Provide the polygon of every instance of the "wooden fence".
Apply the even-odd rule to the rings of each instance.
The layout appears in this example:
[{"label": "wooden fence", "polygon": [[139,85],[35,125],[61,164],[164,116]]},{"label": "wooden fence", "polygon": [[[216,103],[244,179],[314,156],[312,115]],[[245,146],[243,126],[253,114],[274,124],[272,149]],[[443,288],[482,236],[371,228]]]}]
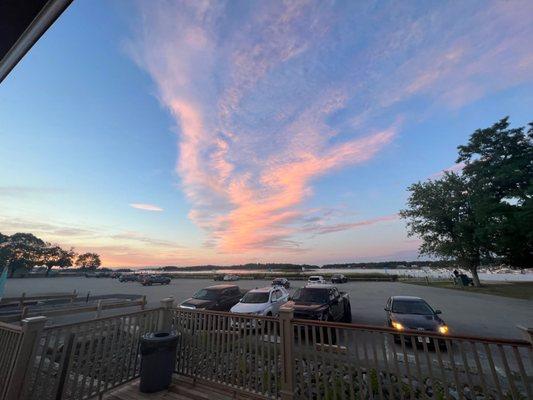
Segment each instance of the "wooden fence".
[{"label": "wooden fence", "polygon": [[174,325],[180,339],[178,347],[176,373],[205,381],[219,384],[263,398],[310,399],[381,399],[532,399],[533,363],[531,342],[457,336],[445,336],[422,331],[397,331],[390,328],[292,319],[292,311],[284,309],[278,318],[183,309],[178,309],[175,314]]},{"label": "wooden fence", "polygon": [[146,332],[174,329],[178,337],[176,373],[194,378],[198,382],[221,386],[252,398],[289,400],[298,399],[381,399],[513,399],[520,400],[532,398],[533,368],[532,344],[527,341],[458,336],[444,336],[421,331],[396,331],[390,328],[294,319],[291,308],[281,308],[279,318],[175,308],[172,299],[165,299],[160,308],[135,312],[67,325],[45,326],[46,317],[27,318],[19,328],[0,323],[0,342],[7,351],[0,353],[0,387],[5,389],[0,398],[20,400],[86,399],[98,396],[139,376],[140,359],[138,342]]}]

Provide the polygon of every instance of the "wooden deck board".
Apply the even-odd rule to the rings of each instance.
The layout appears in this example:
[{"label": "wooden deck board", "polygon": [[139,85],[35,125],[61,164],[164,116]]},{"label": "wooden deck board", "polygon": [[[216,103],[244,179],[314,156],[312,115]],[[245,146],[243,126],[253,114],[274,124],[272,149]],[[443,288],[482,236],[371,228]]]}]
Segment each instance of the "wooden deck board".
[{"label": "wooden deck board", "polygon": [[255,396],[240,396],[229,389],[211,387],[201,384],[196,384],[192,379],[178,376],[174,376],[172,385],[166,390],[155,393],[141,393],[139,390],[139,378],[103,395],[103,400],[213,400],[250,399]]}]

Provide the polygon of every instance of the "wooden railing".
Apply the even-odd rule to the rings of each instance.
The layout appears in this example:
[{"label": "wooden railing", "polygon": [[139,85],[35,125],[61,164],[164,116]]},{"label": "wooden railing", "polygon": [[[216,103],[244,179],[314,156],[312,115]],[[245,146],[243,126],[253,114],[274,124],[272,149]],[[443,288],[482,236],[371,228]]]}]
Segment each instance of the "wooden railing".
[{"label": "wooden railing", "polygon": [[96,317],[100,317],[102,312],[102,311],[114,309],[140,306],[142,309],[147,305],[146,296],[143,296],[137,300],[132,300],[107,302],[104,300],[98,300],[97,304],[78,306],[71,305],[64,307],[57,307],[33,311],[24,306],[19,313],[0,317],[1,322],[6,322],[8,323],[17,322],[29,317],[37,316],[56,317],[92,312],[96,313]]},{"label": "wooden railing", "polygon": [[527,341],[432,334],[424,331],[396,331],[390,328],[294,319],[291,308],[282,308],[278,318],[175,308],[172,299],[164,299],[160,308],[140,311],[68,325],[45,326],[46,317],[27,318],[19,328],[0,323],[0,380],[0,399],[86,399],[98,396],[139,376],[140,361],[139,344],[141,337],[149,331],[174,330],[178,337],[175,372],[207,384],[218,385],[251,398],[292,400],[297,399],[466,399],[533,399],[533,358],[531,341]]},{"label": "wooden railing", "polygon": [[532,347],[528,341],[514,341],[458,336],[447,336],[417,331],[396,331],[392,329],[358,325],[325,323],[302,320],[292,320],[295,331],[293,355],[295,380],[294,393],[298,399],[423,399],[427,398],[446,399],[532,399],[531,385],[533,380]]},{"label": "wooden railing", "polygon": [[221,384],[247,392],[258,394],[268,398],[279,398],[281,369],[280,322],[277,318],[206,311],[177,309],[174,318],[174,325],[179,337],[177,354],[176,373]]},{"label": "wooden railing", "polygon": [[10,325],[0,322],[0,399],[2,399],[6,390],[13,368],[19,348],[20,342],[22,338],[22,327]]}]

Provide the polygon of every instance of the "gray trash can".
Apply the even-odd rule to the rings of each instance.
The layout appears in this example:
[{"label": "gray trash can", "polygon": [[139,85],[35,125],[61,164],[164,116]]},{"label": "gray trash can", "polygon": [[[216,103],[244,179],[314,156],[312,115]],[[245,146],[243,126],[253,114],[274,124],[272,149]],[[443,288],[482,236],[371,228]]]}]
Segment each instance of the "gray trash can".
[{"label": "gray trash can", "polygon": [[140,349],[141,357],[140,380],[140,391],[144,393],[150,393],[159,391],[168,388],[171,382],[176,360],[176,356],[177,338],[176,334],[167,332],[155,332],[144,335],[141,339]]}]

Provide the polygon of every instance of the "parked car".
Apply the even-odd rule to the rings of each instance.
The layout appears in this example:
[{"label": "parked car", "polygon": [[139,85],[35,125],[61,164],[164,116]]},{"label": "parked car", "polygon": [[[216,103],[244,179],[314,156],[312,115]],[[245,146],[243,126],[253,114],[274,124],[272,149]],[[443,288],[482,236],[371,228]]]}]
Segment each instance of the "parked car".
[{"label": "parked car", "polygon": [[301,319],[308,319],[324,321],[352,322],[350,299],[348,294],[344,292],[340,292],[335,286],[328,284],[315,284],[308,285],[303,288],[298,289],[292,297],[294,305],[294,317]]},{"label": "parked car", "polygon": [[224,279],[224,275],[219,274],[215,274],[217,275],[214,275],[213,280],[216,281],[223,281]]},{"label": "parked car", "polygon": [[172,279],[167,276],[163,275],[146,275],[148,276],[143,276],[141,280],[140,281],[143,286],[150,286],[154,284],[166,285],[170,284],[171,280]]},{"label": "parked car", "polygon": [[229,311],[243,296],[245,292],[240,289],[237,285],[229,284],[219,284],[202,289],[197,292],[190,298],[180,304],[180,308],[191,309],[201,309],[221,311]]},{"label": "parked car", "polygon": [[100,271],[96,272],[87,272],[85,273],[85,277],[90,278],[103,278],[108,277],[111,275],[107,272],[103,271]]},{"label": "parked car", "polygon": [[272,282],[272,286],[281,286],[285,288],[285,289],[289,289],[290,287],[290,282],[285,278],[274,278]]},{"label": "parked car", "polygon": [[287,302],[289,298],[289,293],[285,288],[278,286],[271,287],[259,288],[248,291],[240,300],[237,304],[232,307],[230,311],[234,313],[251,314],[257,315],[276,316],[278,315],[280,306]]},{"label": "parked car", "polygon": [[119,277],[123,274],[119,272],[114,272],[112,273],[111,273],[110,277],[114,279],[116,279],[121,278]]},{"label": "parked car", "polygon": [[323,276],[310,276],[308,279],[307,283],[310,284],[326,284],[326,281]]},{"label": "parked car", "polygon": [[345,275],[341,274],[336,274],[331,277],[331,282],[334,283],[344,283],[348,282],[348,278]]},{"label": "parked car", "polygon": [[[385,307],[386,317],[386,325],[400,331],[408,330],[423,331],[437,333],[444,335],[448,334],[449,329],[442,318],[440,318],[441,310],[434,310],[423,298],[408,296],[393,296],[388,299]],[[421,343],[425,340],[429,344],[431,339],[420,336],[416,339]],[[399,342],[399,336],[394,339]]]},{"label": "parked car", "polygon": [[139,276],[135,274],[123,274],[119,277],[119,281],[122,282],[137,281],[139,280]]},{"label": "parked car", "polygon": [[223,281],[237,281],[239,280],[239,276],[238,275],[234,275],[228,274],[230,275],[226,275],[223,277]]}]

